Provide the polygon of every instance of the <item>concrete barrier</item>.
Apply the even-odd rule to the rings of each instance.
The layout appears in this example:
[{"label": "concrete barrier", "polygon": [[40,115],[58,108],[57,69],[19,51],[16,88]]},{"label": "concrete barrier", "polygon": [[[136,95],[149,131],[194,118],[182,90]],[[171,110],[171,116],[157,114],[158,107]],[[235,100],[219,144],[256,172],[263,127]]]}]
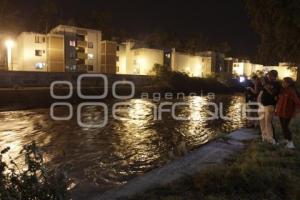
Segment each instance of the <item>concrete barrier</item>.
[{"label": "concrete barrier", "polygon": [[[5,88],[28,87],[49,87],[53,81],[68,81],[72,83],[75,88],[77,80],[79,75],[84,73],[67,72],[63,73],[56,73],[34,72],[14,72],[4,71],[0,73],[0,88]],[[122,80],[131,81],[137,86],[148,86],[152,85],[153,81],[153,77],[149,76],[135,75],[126,75],[108,74],[104,74],[108,77],[109,85],[112,85],[113,82]],[[96,87],[103,86],[103,81],[99,79],[91,80],[84,82],[88,84],[88,85]]]}]

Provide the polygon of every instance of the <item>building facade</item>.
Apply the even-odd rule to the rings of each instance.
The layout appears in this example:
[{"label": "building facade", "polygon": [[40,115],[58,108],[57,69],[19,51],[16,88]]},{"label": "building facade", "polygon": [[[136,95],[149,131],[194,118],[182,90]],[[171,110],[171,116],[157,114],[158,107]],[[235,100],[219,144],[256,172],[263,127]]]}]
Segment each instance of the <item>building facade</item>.
[{"label": "building facade", "polygon": [[201,53],[189,54],[175,51],[177,49],[167,49],[165,50],[148,48],[140,45],[135,41],[128,41],[123,43],[118,46],[117,57],[117,74],[131,74],[148,75],[152,73],[152,70],[156,63],[157,64],[162,65],[173,71],[177,71],[185,73],[193,77],[209,77],[213,71],[216,67],[217,63],[221,63],[217,60],[217,56],[211,52],[207,53],[206,51],[203,56]]},{"label": "building facade", "polygon": [[252,75],[257,74],[265,74],[272,70],[276,70],[278,73],[278,77],[279,79],[283,79],[285,77],[290,77],[294,79],[295,80],[297,80],[297,67],[292,67],[290,64],[286,63],[279,63],[279,65],[277,66],[265,66],[258,64],[254,64],[249,61],[242,61],[244,62],[239,62],[233,63],[233,74],[237,76],[246,76],[247,78],[251,78]]},{"label": "building facade", "polygon": [[197,55],[193,55],[184,53],[176,52],[176,50],[174,48],[171,56],[172,58],[172,70],[182,72],[188,74],[189,76],[196,77],[204,77],[205,70],[204,69],[203,60],[201,56]]},{"label": "building facade", "polygon": [[145,47],[141,47],[136,45],[136,42],[132,41],[128,41],[118,46],[117,59],[118,59],[117,66],[117,73],[120,74],[128,74],[145,75],[149,75],[151,74],[153,69],[156,64],[163,65],[164,65],[164,52],[163,50],[147,48]]},{"label": "building facade", "polygon": [[101,46],[102,36],[101,31],[89,29],[75,27],[71,26],[59,25],[50,31],[51,34],[63,35],[64,39],[64,53],[65,67],[65,71],[70,72],[101,72]]}]

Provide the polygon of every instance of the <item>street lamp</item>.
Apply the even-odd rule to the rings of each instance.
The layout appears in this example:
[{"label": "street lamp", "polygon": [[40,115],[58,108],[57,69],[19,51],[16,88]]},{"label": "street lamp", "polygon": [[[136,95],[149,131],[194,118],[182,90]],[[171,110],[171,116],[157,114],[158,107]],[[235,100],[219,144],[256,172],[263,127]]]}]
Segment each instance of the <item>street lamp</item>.
[{"label": "street lamp", "polygon": [[9,70],[13,71],[13,67],[12,54],[12,49],[15,45],[15,42],[12,40],[9,39],[5,41],[5,45],[7,49],[7,62],[8,70]]}]

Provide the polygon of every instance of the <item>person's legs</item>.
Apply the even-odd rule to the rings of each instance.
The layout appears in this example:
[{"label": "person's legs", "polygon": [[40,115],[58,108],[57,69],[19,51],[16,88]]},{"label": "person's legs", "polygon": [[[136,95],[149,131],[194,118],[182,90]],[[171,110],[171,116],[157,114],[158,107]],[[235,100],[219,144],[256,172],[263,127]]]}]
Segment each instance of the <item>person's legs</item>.
[{"label": "person's legs", "polygon": [[266,117],[265,111],[265,107],[261,107],[259,111],[258,112],[258,113],[260,120],[259,120],[261,132],[262,140],[265,141],[266,139],[266,125],[265,120],[266,122],[265,115]]},{"label": "person's legs", "polygon": [[287,118],[280,118],[280,121],[283,133],[286,140],[291,141],[292,141],[292,134],[289,128],[289,126],[291,119]]},{"label": "person's legs", "polygon": [[273,123],[274,111],[274,106],[266,106],[265,109],[265,125],[266,133],[265,131],[266,137],[267,142],[274,144],[275,144],[276,140],[275,142],[274,135]]}]

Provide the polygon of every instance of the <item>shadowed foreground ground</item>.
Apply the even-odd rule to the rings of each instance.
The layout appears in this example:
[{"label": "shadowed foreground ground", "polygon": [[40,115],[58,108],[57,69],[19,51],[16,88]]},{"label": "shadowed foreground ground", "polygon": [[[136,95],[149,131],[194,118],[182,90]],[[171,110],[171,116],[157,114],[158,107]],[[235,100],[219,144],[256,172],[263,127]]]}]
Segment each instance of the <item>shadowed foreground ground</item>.
[{"label": "shadowed foreground ground", "polygon": [[[292,129],[294,133],[294,139],[297,149],[293,151],[286,149],[283,145],[273,146],[261,143],[259,140],[253,141],[245,152],[231,160],[225,165],[214,167],[198,175],[190,177],[186,177],[186,179],[164,188],[159,188],[149,191],[138,197],[133,199],[143,199],[150,200],[154,199],[167,200],[192,200],[196,199],[221,200],[242,200],[240,199],[251,200],[263,199],[272,200],[287,199],[296,200],[300,199],[300,117],[292,121]],[[276,122],[276,133],[282,138],[280,127]]]}]

